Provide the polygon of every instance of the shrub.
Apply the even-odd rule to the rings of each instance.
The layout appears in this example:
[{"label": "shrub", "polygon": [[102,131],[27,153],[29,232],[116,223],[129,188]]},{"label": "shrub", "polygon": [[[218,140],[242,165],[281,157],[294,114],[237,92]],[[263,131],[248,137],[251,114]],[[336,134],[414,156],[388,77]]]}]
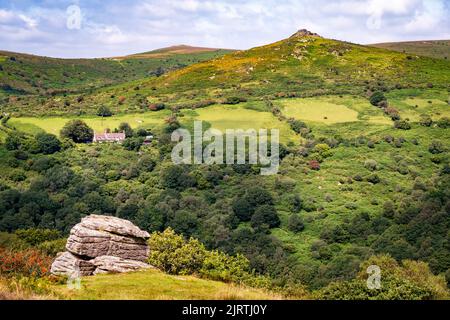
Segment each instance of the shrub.
[{"label": "shrub", "polygon": [[217,281],[232,282],[240,282],[244,280],[248,277],[250,268],[248,259],[243,256],[239,254],[234,257],[228,255],[222,252],[218,251],[213,251],[211,252],[207,252],[201,268],[199,271],[200,275],[206,278]]},{"label": "shrub", "polygon": [[264,205],[273,205],[273,200],[272,196],[268,191],[261,187],[255,186],[257,187],[250,187],[243,196],[236,198],[233,202],[233,210],[237,218],[242,221],[249,221],[257,208]]},{"label": "shrub", "polygon": [[60,232],[56,230],[44,229],[40,229],[34,228],[32,229],[25,229],[27,230],[22,229],[16,230],[15,235],[16,233],[17,237],[32,246],[35,246],[47,241],[51,241],[62,238]]},{"label": "shrub", "polygon": [[294,214],[290,216],[288,222],[288,226],[289,230],[295,233],[298,233],[304,230],[305,228],[303,221],[298,215]]},{"label": "shrub", "polygon": [[422,115],[421,115],[419,123],[420,125],[426,127],[430,127],[433,123],[432,118],[428,115],[424,114]]},{"label": "shrub", "polygon": [[87,143],[92,141],[94,135],[94,131],[87,124],[81,120],[72,120],[67,123],[62,129],[60,133],[62,138],[66,138],[71,140],[77,143]]},{"label": "shrub", "polygon": [[144,138],[140,137],[135,137],[137,138],[132,137],[125,139],[125,140],[122,145],[124,148],[125,149],[129,151],[139,151],[142,146],[144,142]]},{"label": "shrub", "polygon": [[409,121],[405,120],[397,120],[399,121],[395,121],[394,126],[397,129],[405,130],[409,130],[411,129],[411,125]]},{"label": "shrub", "polygon": [[393,218],[396,212],[395,206],[393,202],[391,201],[386,201],[383,206],[383,216],[387,218]]},{"label": "shrub", "polygon": [[[406,260],[399,264],[394,259],[389,256],[374,256],[361,264],[359,273],[356,278],[350,281],[345,281],[335,282],[320,290],[314,293],[317,299],[364,300],[417,300],[448,299],[448,293],[444,279],[444,277],[434,276],[426,263]],[[366,269],[371,265],[375,265],[381,268],[381,288],[377,289],[369,289],[367,285],[367,279],[369,276]]]},{"label": "shrub", "polygon": [[97,115],[103,117],[110,117],[112,116],[112,112],[111,111],[108,107],[104,106],[100,106],[97,111]]},{"label": "shrub", "polygon": [[315,160],[310,160],[308,164],[310,169],[312,170],[316,170],[316,171],[320,170],[320,165],[319,161]]},{"label": "shrub", "polygon": [[133,136],[133,130],[129,124],[124,122],[119,125],[118,130],[120,132],[124,132],[127,138],[129,138]]},{"label": "shrub", "polygon": [[254,214],[251,219],[251,224],[253,228],[258,229],[274,228],[280,226],[280,220],[278,216],[275,208],[271,205],[262,205],[256,209]]},{"label": "shrub", "polygon": [[55,135],[46,133],[38,133],[35,138],[39,152],[43,153],[44,154],[52,154],[57,152],[60,151],[61,147],[61,143],[57,137]]},{"label": "shrub", "polygon": [[444,152],[445,150],[445,148],[442,142],[437,140],[433,140],[429,147],[429,152],[433,154],[439,154]]},{"label": "shrub", "polygon": [[313,148],[313,152],[315,152],[319,154],[322,158],[326,158],[331,156],[332,154],[332,153],[328,144],[318,144]]},{"label": "shrub", "polygon": [[65,250],[67,239],[64,238],[60,239],[48,241],[43,242],[37,245],[37,249],[41,250],[44,254],[54,257],[58,254],[58,253],[66,251]]},{"label": "shrub", "polygon": [[391,117],[392,120],[395,121],[400,120],[400,115],[397,109],[396,109],[392,107],[386,107],[384,111],[385,113],[386,114]]},{"label": "shrub", "polygon": [[199,241],[192,238],[186,241],[181,235],[177,235],[170,227],[163,232],[157,232],[152,234],[149,240],[150,253],[148,261],[152,265],[168,273],[175,274],[181,274],[185,275],[192,274],[200,270],[206,255],[206,249]]},{"label": "shrub", "polygon": [[185,275],[196,274],[214,280],[240,282],[247,281],[254,277],[250,271],[249,262],[243,255],[231,256],[219,251],[209,251],[197,240],[193,238],[186,240],[180,235],[177,235],[172,229],[168,228],[163,232],[156,232],[152,234],[149,240],[150,254],[148,261],[151,265],[155,266],[168,273]]},{"label": "shrub", "polygon": [[450,118],[446,117],[444,117],[442,118],[437,121],[437,125],[438,127],[446,129],[446,128],[450,128]]},{"label": "shrub", "polygon": [[381,182],[380,177],[379,179],[378,175],[374,174],[369,176],[365,179],[369,182],[373,184],[377,184]]},{"label": "shrub", "polygon": [[378,169],[378,163],[374,160],[370,159],[365,161],[364,166],[365,168],[371,171],[374,171]]},{"label": "shrub", "polygon": [[225,101],[225,104],[229,104],[231,105],[238,104],[242,102],[245,102],[246,100],[246,99],[239,97],[227,97]]},{"label": "shrub", "polygon": [[16,182],[20,182],[26,180],[27,176],[25,174],[23,170],[19,169],[13,169],[15,170],[11,170],[8,174],[8,178],[12,181]]},{"label": "shrub", "polygon": [[384,92],[379,91],[374,93],[373,93],[369,99],[370,103],[374,106],[379,106],[379,103],[383,102],[381,101],[386,101],[386,99],[383,93]]},{"label": "shrub", "polygon": [[165,104],[161,103],[153,103],[148,106],[149,110],[154,111],[159,111],[165,109]]},{"label": "shrub", "polygon": [[11,276],[41,277],[48,275],[52,261],[52,258],[42,253],[37,249],[27,249],[19,251],[15,251],[7,249],[0,248],[0,275]]},{"label": "shrub", "polygon": [[5,146],[7,150],[11,151],[20,149],[20,148],[22,145],[22,139],[17,135],[8,135],[5,140]]},{"label": "shrub", "polygon": [[294,119],[290,119],[289,122],[291,129],[298,134],[300,134],[302,129],[306,129],[307,127],[307,125],[303,122],[299,120]]}]

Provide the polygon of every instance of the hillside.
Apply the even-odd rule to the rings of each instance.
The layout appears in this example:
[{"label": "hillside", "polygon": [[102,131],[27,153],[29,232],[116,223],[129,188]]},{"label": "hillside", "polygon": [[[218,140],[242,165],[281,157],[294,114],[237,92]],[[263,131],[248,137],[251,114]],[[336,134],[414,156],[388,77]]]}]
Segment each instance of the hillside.
[{"label": "hillside", "polygon": [[372,44],[371,46],[400,52],[404,53],[417,55],[446,60],[450,59],[450,40],[429,40],[425,41],[398,42]]},{"label": "hillside", "polygon": [[[450,284],[449,236],[450,220],[448,213],[449,186],[450,114],[449,101],[450,61],[423,57],[323,38],[304,29],[289,38],[266,46],[231,53],[155,77],[135,80],[80,93],[41,98],[34,95],[9,95],[2,108],[11,115],[1,115],[0,134],[4,143],[0,147],[0,229],[10,233],[22,228],[46,228],[59,230],[64,236],[83,217],[92,213],[112,215],[132,221],[143,230],[162,231],[169,227],[186,237],[198,238],[209,250],[219,250],[230,255],[244,254],[255,273],[270,277],[277,286],[294,291],[304,287],[311,291],[325,289],[327,298],[374,298],[366,287],[367,265],[379,265],[392,276],[382,287],[391,293],[377,297],[387,299],[431,299],[442,296],[433,294],[433,287],[442,288]],[[171,132],[178,127],[191,129],[195,120],[204,121],[204,128],[231,129],[279,129],[281,145],[279,174],[261,177],[259,167],[251,165],[174,165],[171,158]],[[147,282],[136,274],[121,283],[121,276],[87,279],[79,298],[117,297],[106,289],[110,282],[137,298],[147,295],[147,289],[138,285]],[[78,143],[60,130],[73,119],[82,120],[92,131],[125,128],[129,137],[121,144]],[[109,117],[97,116],[98,106],[106,106],[114,113]],[[171,56],[174,51],[187,49],[178,47],[151,53]],[[144,136],[151,133],[156,137],[152,144],[144,144]],[[179,279],[161,275],[164,281],[186,283]],[[167,297],[161,288],[155,288],[158,297]],[[371,98],[382,95],[382,99],[374,103]],[[128,281],[136,292],[125,288]],[[193,294],[202,290],[196,286]]]},{"label": "hillside", "polygon": [[[145,58],[157,58],[168,57],[176,55],[180,55],[197,54],[200,56],[208,56],[212,58],[224,54],[233,52],[233,50],[223,49],[210,48],[189,46],[187,45],[177,45],[146,52],[130,55],[123,57],[118,57],[113,59],[122,59]],[[196,62],[200,62],[202,60],[198,59]]]},{"label": "hillside", "polygon": [[[95,105],[104,104],[117,111],[129,110],[128,106],[135,106],[152,103],[165,103],[171,106],[179,106],[184,107],[208,105],[215,102],[225,102],[229,98],[237,97],[242,100],[259,100],[263,98],[307,97],[328,94],[353,94],[364,97],[372,91],[406,88],[417,88],[434,87],[447,88],[450,81],[450,61],[421,57],[412,57],[407,54],[323,38],[315,34],[302,30],[289,38],[272,44],[243,51],[237,51],[215,59],[194,64],[182,69],[168,73],[159,78],[146,79],[103,89],[88,95],[83,103],[77,103],[76,97],[68,98],[72,105],[81,110],[92,112]],[[123,106],[117,105],[117,96],[122,96],[126,101]],[[61,101],[47,100],[48,105],[61,105]],[[14,110],[20,110],[20,105]]]},{"label": "hillside", "polygon": [[109,85],[126,82],[161,74],[168,71],[206,60],[214,58],[229,52],[225,50],[213,49],[204,49],[185,46],[176,50],[163,49],[147,53],[118,58],[92,59],[58,59],[11,52],[0,51],[0,94],[30,94],[49,95],[70,92],[79,92]]}]

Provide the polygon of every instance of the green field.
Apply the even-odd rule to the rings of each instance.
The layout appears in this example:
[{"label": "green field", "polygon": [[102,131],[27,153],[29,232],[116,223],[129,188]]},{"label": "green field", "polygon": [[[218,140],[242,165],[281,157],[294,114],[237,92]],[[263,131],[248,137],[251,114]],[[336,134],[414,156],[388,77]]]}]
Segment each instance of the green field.
[{"label": "green field", "polygon": [[[128,114],[102,118],[100,117],[79,117],[76,119],[81,119],[84,121],[97,132],[102,132],[108,128],[112,130],[124,122],[128,123],[133,128],[137,128],[141,127],[150,129],[160,126],[164,123],[164,119],[171,113],[167,111],[161,111],[159,112],[152,112],[137,114]],[[17,129],[31,134],[35,134],[43,130],[58,135],[62,127],[69,121],[76,118],[71,117],[42,117],[38,118],[28,117],[23,117],[19,118],[12,118],[9,122],[9,124]]]},{"label": "green field", "polygon": [[[188,119],[191,121],[194,120],[200,120],[209,123],[211,127],[220,130],[225,133],[226,129],[244,129],[242,130],[253,129],[257,130],[260,129],[276,129],[280,130],[280,140],[285,143],[289,141],[295,142],[299,139],[290,128],[288,124],[280,121],[269,112],[259,111],[249,109],[249,103],[243,103],[235,106],[217,105],[195,110]],[[187,120],[183,120],[186,124]]]}]

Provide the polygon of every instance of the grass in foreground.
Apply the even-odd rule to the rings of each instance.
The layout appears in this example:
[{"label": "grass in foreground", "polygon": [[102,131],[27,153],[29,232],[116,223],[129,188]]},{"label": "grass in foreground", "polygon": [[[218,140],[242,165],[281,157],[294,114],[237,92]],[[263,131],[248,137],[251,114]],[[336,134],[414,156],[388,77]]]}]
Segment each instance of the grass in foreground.
[{"label": "grass in foreground", "polygon": [[86,277],[82,279],[80,290],[71,290],[64,286],[60,285],[55,288],[64,298],[80,300],[238,300],[272,300],[283,299],[280,295],[270,293],[257,289],[242,287],[235,285],[215,281],[199,279],[191,276],[174,276],[168,275],[157,270],[149,270],[135,273],[104,275],[99,275],[91,277]]}]

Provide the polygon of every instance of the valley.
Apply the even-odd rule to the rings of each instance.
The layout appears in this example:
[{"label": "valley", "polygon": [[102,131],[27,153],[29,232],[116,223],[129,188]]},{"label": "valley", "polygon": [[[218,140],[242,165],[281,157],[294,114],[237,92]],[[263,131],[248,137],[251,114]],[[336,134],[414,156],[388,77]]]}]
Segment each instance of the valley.
[{"label": "valley", "polygon": [[[449,101],[450,61],[323,38],[303,29],[289,38],[249,50],[234,51],[181,46],[112,59],[78,61],[58,60],[2,52],[0,76],[2,117],[0,129],[0,242],[28,250],[36,245],[25,244],[16,233],[19,229],[57,230],[61,241],[82,217],[90,214],[113,215],[129,220],[148,232],[161,232],[169,228],[186,239],[196,238],[209,250],[216,250],[232,257],[242,254],[248,262],[245,274],[223,268],[223,258],[212,261],[209,274],[200,268],[187,274],[181,272],[169,275],[155,271],[83,279],[83,290],[74,293],[51,285],[63,298],[84,299],[304,299],[403,299],[447,299],[450,279],[449,196],[450,105]],[[260,176],[258,165],[214,165],[176,166],[171,161],[171,133],[178,128],[192,129],[195,120],[217,129],[280,129],[281,166],[277,176]],[[365,289],[366,267],[371,264],[379,264],[386,276],[386,287],[374,293]],[[89,134],[108,130],[127,133],[123,144],[94,144]],[[150,133],[156,137],[149,144],[143,141]],[[42,78],[25,73],[31,69]],[[45,254],[54,257],[47,244]],[[82,144],[73,137],[87,139]],[[110,284],[119,290],[108,290]],[[189,278],[203,275],[205,279]]]}]

